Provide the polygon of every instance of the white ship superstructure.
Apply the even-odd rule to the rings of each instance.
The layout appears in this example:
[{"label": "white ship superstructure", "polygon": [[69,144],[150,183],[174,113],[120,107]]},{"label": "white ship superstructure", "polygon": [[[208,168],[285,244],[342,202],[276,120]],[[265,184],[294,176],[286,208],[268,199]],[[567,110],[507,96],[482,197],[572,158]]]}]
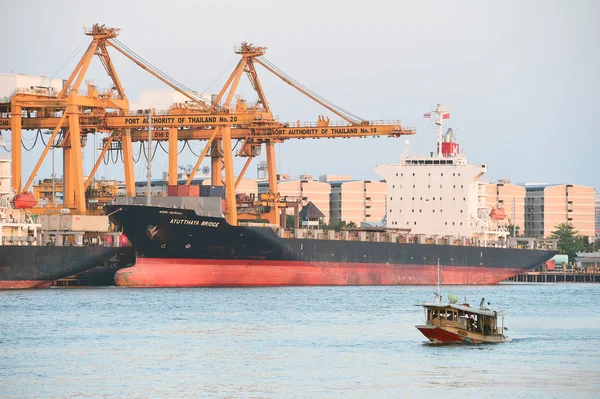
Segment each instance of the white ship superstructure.
[{"label": "white ship superstructure", "polygon": [[437,108],[430,113],[436,116],[435,122],[438,127],[438,140],[436,153],[429,156],[418,156],[403,154],[398,164],[376,166],[376,172],[385,178],[388,185],[386,223],[388,228],[411,228],[411,234],[423,234],[427,236],[462,238],[481,245],[504,246],[508,232],[498,226],[497,222],[489,217],[490,211],[487,206],[485,184],[479,180],[487,172],[487,166],[469,164],[464,153],[460,152],[459,145],[455,142],[451,128],[443,135],[443,119],[449,118],[449,113],[438,104]]}]

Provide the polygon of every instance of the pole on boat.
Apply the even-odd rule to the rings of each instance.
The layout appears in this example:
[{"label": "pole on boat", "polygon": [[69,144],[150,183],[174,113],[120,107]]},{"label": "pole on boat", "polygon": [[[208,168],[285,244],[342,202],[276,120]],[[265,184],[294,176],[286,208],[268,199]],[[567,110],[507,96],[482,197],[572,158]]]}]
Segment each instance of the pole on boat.
[{"label": "pole on boat", "polygon": [[439,259],[438,257],[437,264],[437,290],[435,294],[437,302],[441,302],[441,269]]},{"label": "pole on boat", "polygon": [[151,160],[152,134],[152,109],[150,109],[148,115],[148,142],[147,161],[148,159],[147,166],[147,190],[146,194],[147,200],[147,206],[151,205],[151,164],[152,158]]}]

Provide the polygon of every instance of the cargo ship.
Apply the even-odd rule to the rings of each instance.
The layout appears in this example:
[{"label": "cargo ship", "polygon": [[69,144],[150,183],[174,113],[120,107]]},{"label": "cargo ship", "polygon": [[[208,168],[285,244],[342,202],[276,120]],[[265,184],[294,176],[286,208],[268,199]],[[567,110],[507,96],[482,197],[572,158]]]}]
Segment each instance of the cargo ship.
[{"label": "cargo ship", "polygon": [[[119,286],[154,287],[281,286],[352,285],[432,285],[437,283],[437,263],[441,263],[444,284],[495,284],[510,277],[536,268],[555,255],[557,251],[485,247],[447,244],[424,244],[404,242],[402,232],[389,229],[322,234],[318,237],[308,237],[312,232],[306,229],[297,229],[294,237],[286,238],[287,230],[272,226],[232,226],[221,216],[216,216],[207,204],[212,198],[161,197],[152,199],[158,204],[117,203],[104,207],[111,222],[120,227],[134,246],[136,253],[136,265],[116,271],[115,284]],[[307,236],[300,239],[300,232]]]},{"label": "cargo ship", "polygon": [[111,221],[122,229],[136,250],[136,265],[122,269],[115,274],[115,283],[120,286],[163,287],[365,285],[432,285],[437,283],[437,264],[442,264],[443,283],[466,285],[493,284],[539,267],[556,254],[555,248],[543,247],[532,249],[511,248],[508,239],[509,231],[501,225],[504,210],[487,208],[479,179],[487,169],[485,165],[469,165],[455,140],[451,128],[444,136],[442,124],[450,115],[438,104],[437,108],[425,114],[426,119],[437,113],[438,139],[437,154],[423,157],[404,153],[399,164],[377,166],[376,170],[385,180],[388,187],[385,228],[350,230],[340,232],[305,229],[288,230],[279,226],[229,225],[221,213],[220,198],[202,197],[154,197],[148,205],[135,198],[122,198],[104,208]]},{"label": "cargo ship", "polygon": [[[91,269],[104,263],[120,253],[124,249],[117,246],[102,246],[90,242],[90,246],[75,242],[53,242],[43,239],[44,233],[41,224],[35,222],[26,210],[35,204],[35,200],[30,193],[15,195],[11,194],[0,196],[0,289],[12,289],[39,288],[49,286],[54,280],[70,276]],[[61,231],[61,237],[70,236],[67,231]]]}]

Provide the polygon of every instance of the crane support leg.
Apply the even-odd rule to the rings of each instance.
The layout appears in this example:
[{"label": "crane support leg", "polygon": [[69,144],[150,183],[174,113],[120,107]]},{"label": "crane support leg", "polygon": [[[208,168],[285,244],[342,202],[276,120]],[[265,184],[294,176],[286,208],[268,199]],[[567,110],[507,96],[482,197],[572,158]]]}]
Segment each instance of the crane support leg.
[{"label": "crane support leg", "polygon": [[63,186],[63,205],[65,208],[69,208],[73,207],[74,203],[74,199],[73,178],[71,177],[72,171],[72,151],[67,141],[66,136],[70,137],[70,133],[67,132],[63,137],[63,143],[62,141],[63,151],[63,179],[64,177]]},{"label": "crane support leg", "polygon": [[59,123],[53,132],[53,133],[36,164],[27,182],[23,188],[23,191],[27,191],[29,187],[36,175],[48,152],[54,142],[55,138],[66,118],[67,114],[65,111]]},{"label": "crane support leg", "polygon": [[[210,148],[217,133],[221,128],[216,128],[218,129],[214,129],[214,131],[207,143],[195,165],[190,174],[190,176],[188,176],[188,180],[186,181],[186,185],[190,184],[198,169],[202,161]],[[214,182],[213,185],[215,185]]]},{"label": "crane support leg", "polygon": [[22,109],[20,105],[11,104],[11,141],[12,163],[12,187],[16,193],[21,193],[22,154],[22,148],[21,144],[22,140],[22,128],[21,113]]},{"label": "crane support leg", "polygon": [[233,226],[237,226],[237,212],[235,190],[232,149],[231,138],[231,131],[229,125],[222,128],[222,136],[225,165],[225,186],[228,215],[228,223]]},{"label": "crane support leg", "polygon": [[250,164],[254,157],[248,157],[247,161],[246,162],[235,183],[235,188],[237,189],[238,186],[242,179]]},{"label": "crane support leg", "polygon": [[169,147],[168,154],[168,185],[177,185],[178,167],[178,128],[169,128],[169,134],[168,143]]},{"label": "crane support leg", "polygon": [[93,180],[93,178],[100,164],[103,160],[106,153],[112,142],[114,138],[115,132],[113,132],[109,137],[101,153],[96,161],[94,166],[87,179],[84,186],[84,191],[87,190],[87,189]]},{"label": "crane support leg", "polygon": [[216,140],[214,140],[211,146],[211,184],[214,186],[222,186],[222,159],[223,155],[222,142],[221,138]]},{"label": "crane support leg", "polygon": [[83,163],[81,149],[81,137],[78,106],[75,104],[69,104],[67,107],[67,113],[69,117],[70,140],[71,154],[71,168],[72,172],[69,174],[72,179],[72,183],[74,191],[75,207],[78,212],[85,213],[86,208],[86,204],[84,192],[83,167]]},{"label": "crane support leg", "polygon": [[121,131],[122,137],[122,141],[123,155],[125,174],[126,190],[127,196],[136,196],[135,184],[134,175],[134,166],[132,148],[131,133],[131,129],[125,129]]},{"label": "crane support leg", "polygon": [[[267,168],[268,173],[269,189],[270,194],[277,194],[278,190],[276,170],[275,145],[273,141],[270,140],[266,142]],[[270,215],[273,224],[279,225],[279,211],[276,207],[272,207],[271,211],[272,215]]]}]

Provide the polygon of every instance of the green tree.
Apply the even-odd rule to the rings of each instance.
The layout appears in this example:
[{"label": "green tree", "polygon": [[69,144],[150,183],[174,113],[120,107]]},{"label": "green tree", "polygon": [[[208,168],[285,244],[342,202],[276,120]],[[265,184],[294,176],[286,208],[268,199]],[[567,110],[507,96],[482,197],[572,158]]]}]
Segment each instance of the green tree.
[{"label": "green tree", "polygon": [[508,235],[511,237],[518,237],[521,235],[520,232],[520,227],[519,225],[509,224],[505,226],[507,230],[510,234]]},{"label": "green tree", "polygon": [[286,215],[286,226],[288,229],[293,228],[294,228],[294,224],[295,216],[293,215]]},{"label": "green tree", "polygon": [[574,261],[577,252],[582,252],[585,248],[583,237],[579,233],[570,223],[562,223],[557,225],[555,230],[551,233],[551,238],[558,239],[558,249],[561,254],[567,254],[569,257],[569,261]]}]

